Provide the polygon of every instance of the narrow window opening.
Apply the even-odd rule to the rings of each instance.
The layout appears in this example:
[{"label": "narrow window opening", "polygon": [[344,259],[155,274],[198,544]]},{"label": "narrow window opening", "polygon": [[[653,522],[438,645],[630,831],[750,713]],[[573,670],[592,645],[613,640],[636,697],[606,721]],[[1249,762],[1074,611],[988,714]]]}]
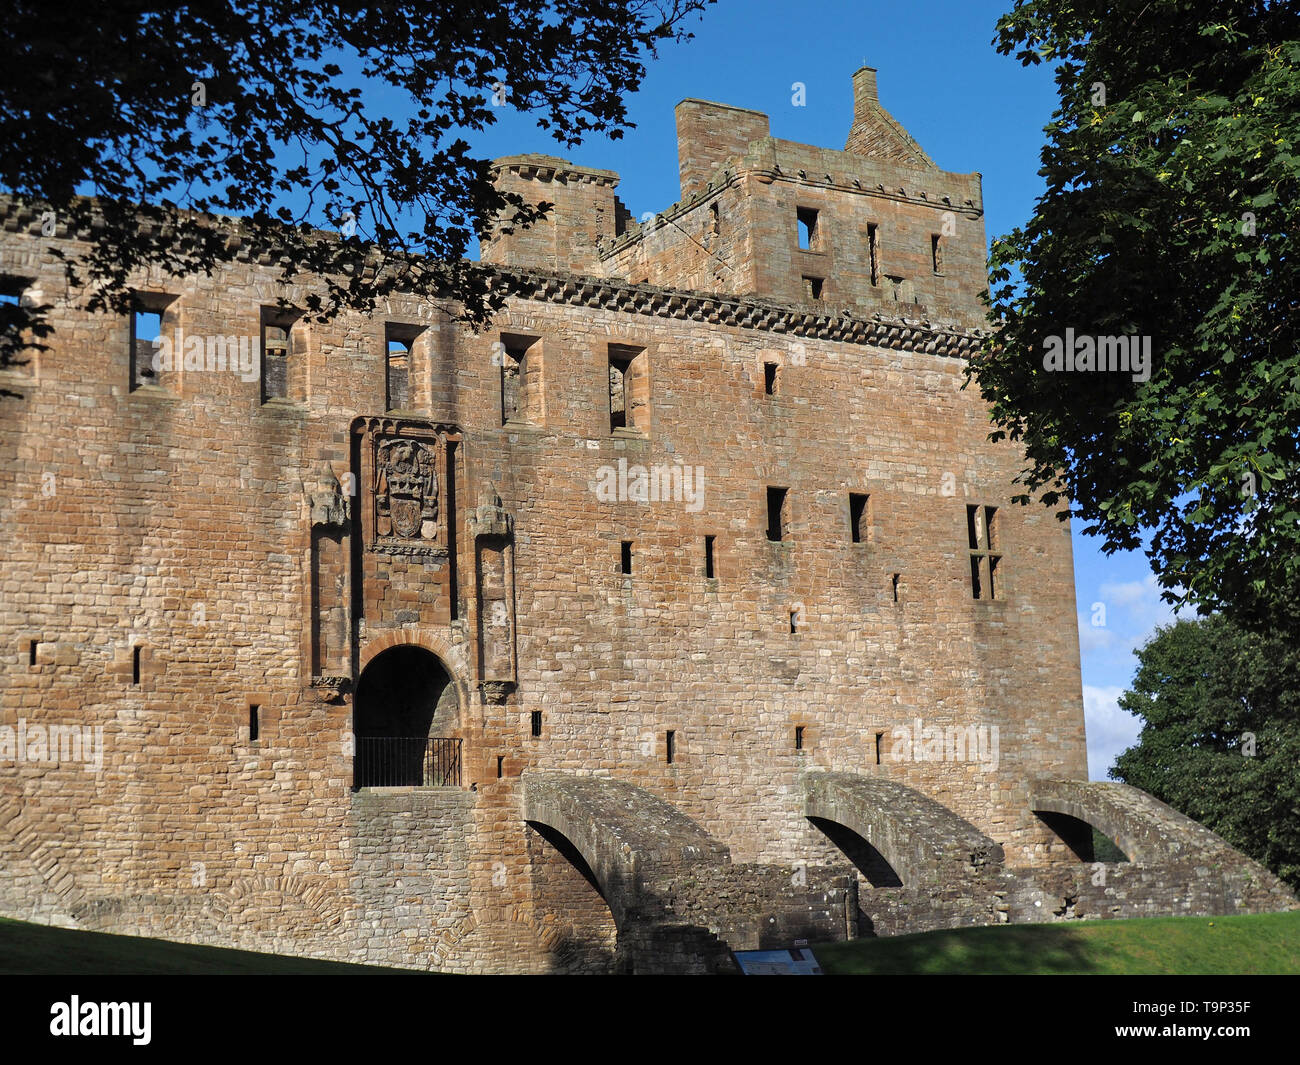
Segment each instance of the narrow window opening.
[{"label": "narrow window opening", "polygon": [[157,350],[157,342],[162,336],[162,314],[160,310],[150,308],[137,301],[133,307],[131,341],[131,389],[144,385],[157,383],[157,373],[154,367],[154,357]]},{"label": "narrow window opening", "polygon": [[714,236],[720,235],[720,209],[718,201],[714,200],[709,206],[709,218],[710,234]]},{"label": "narrow window opening", "polygon": [[415,334],[413,330],[390,324],[385,326],[385,358],[386,410],[408,409],[411,405],[412,348]]},{"label": "narrow window opening", "polygon": [[997,569],[1002,556],[993,553],[997,547],[996,526],[997,507],[966,505],[968,541],[970,560],[972,599],[997,599],[997,590],[1000,580]]},{"label": "narrow window opening", "polygon": [[789,615],[789,633],[794,634],[798,632],[799,612],[797,609],[791,609]]},{"label": "narrow window opening", "polygon": [[514,420],[535,421],[531,391],[538,385],[534,380],[536,368],[531,363],[528,352],[534,342],[533,338],[502,335],[501,340],[501,389],[502,425]]},{"label": "narrow window opening", "polygon": [[706,579],[715,579],[714,552],[715,536],[709,535],[704,539],[705,551],[705,575]]},{"label": "narrow window opening", "polygon": [[867,226],[868,236],[869,266],[871,285],[878,286],[880,281],[879,245],[878,227],[875,223]]},{"label": "narrow window opening", "polygon": [[542,735],[542,710],[531,711],[531,734],[533,738],[540,738]]},{"label": "narrow window opening", "polygon": [[29,665],[33,667],[37,665],[37,659],[38,641],[33,640],[29,642]]},{"label": "narrow window opening", "polygon": [[883,732],[875,732],[875,764],[879,765],[882,764],[882,756]]},{"label": "narrow window opening", "polygon": [[810,301],[822,301],[823,295],[824,279],[805,275],[802,277],[805,298]]},{"label": "narrow window opening", "polygon": [[139,685],[141,682],[141,653],[142,649],[138,644],[132,648],[132,685]]},{"label": "narrow window opening", "polygon": [[814,209],[801,207],[796,210],[797,218],[799,247],[804,250],[814,250],[818,244],[818,211]]},{"label": "narrow window opening", "polygon": [[780,487],[767,487],[767,509],[768,517],[767,540],[780,543],[788,534],[788,508],[787,503],[788,489]]},{"label": "narrow window opening", "polygon": [[260,735],[260,704],[249,704],[249,738],[250,742],[257,742]]},{"label": "narrow window opening", "polygon": [[900,574],[894,573],[892,576],[892,594],[894,602],[899,602],[899,592]]},{"label": "narrow window opening", "polygon": [[777,395],[779,367],[777,363],[769,362],[763,363],[764,375],[764,390],[766,395]]},{"label": "narrow window opening", "polygon": [[943,270],[943,258],[942,237],[938,234],[933,234],[931,238],[932,265],[934,274],[942,274]]},{"label": "narrow window opening", "polygon": [[611,431],[626,428],[648,431],[648,379],[646,373],[646,356],[644,350],[623,345],[610,345],[608,357],[610,420]]},{"label": "narrow window opening", "polygon": [[496,761],[496,775],[499,780],[504,777],[504,755],[498,755]]},{"label": "narrow window opening", "polygon": [[804,750],[804,726],[800,725],[795,727],[795,750]]},{"label": "narrow window opening", "polygon": [[632,572],[632,542],[628,541],[621,541],[621,573],[629,576]]},{"label": "narrow window opening", "polygon": [[666,764],[673,764],[675,755],[675,731],[669,729],[666,733]]},{"label": "narrow window opening", "polygon": [[850,493],[849,502],[851,541],[855,543],[866,542],[869,538],[869,530],[867,518],[868,513],[867,506],[869,497],[865,494]]},{"label": "narrow window opening", "polygon": [[264,308],[262,314],[262,403],[277,399],[286,400],[290,398],[289,389],[290,360],[292,355],[292,335],[293,317],[273,308]]}]

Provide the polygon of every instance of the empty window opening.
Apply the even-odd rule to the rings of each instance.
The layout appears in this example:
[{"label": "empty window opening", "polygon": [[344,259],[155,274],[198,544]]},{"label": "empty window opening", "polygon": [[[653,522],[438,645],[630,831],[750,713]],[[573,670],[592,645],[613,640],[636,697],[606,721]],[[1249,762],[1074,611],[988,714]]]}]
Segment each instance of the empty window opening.
[{"label": "empty window opening", "polygon": [[666,764],[673,764],[675,755],[675,731],[669,729],[666,733]]},{"label": "empty window opening", "polygon": [[141,682],[141,655],[142,649],[138,644],[132,648],[132,685],[139,685]]},{"label": "empty window opening", "polygon": [[800,207],[796,210],[797,218],[799,248],[806,250],[815,250],[818,245],[818,213],[816,209]]},{"label": "empty window opening", "polygon": [[716,538],[712,535],[708,535],[704,539],[705,555],[705,575],[706,579],[715,579],[714,548]]},{"label": "empty window opening", "polygon": [[785,539],[788,533],[788,489],[781,487],[767,487],[767,513],[768,517],[767,540],[775,542],[779,542]]},{"label": "empty window opening", "polygon": [[540,738],[542,735],[542,710],[531,711],[531,734],[533,738]]},{"label": "empty window opening", "polygon": [[628,541],[621,541],[621,573],[629,576],[632,572],[632,542]]},{"label": "empty window opening", "polygon": [[978,505],[967,505],[967,527],[970,558],[972,598],[976,600],[985,599],[996,599],[1001,578],[997,570],[1002,556],[995,553],[998,547],[996,520],[997,508]]},{"label": "empty window opening", "polygon": [[879,765],[882,764],[882,758],[883,732],[875,732],[875,764]]},{"label": "empty window opening", "polygon": [[144,385],[157,383],[157,372],[154,367],[154,358],[157,351],[157,342],[163,335],[161,310],[151,308],[141,304],[137,299],[132,312],[131,353],[131,389]]},{"label": "empty window opening", "polygon": [[496,775],[499,780],[504,777],[504,756],[498,754],[496,761]]},{"label": "empty window opening", "polygon": [[532,393],[536,387],[535,376],[537,368],[531,364],[528,353],[536,339],[526,337],[502,335],[500,343],[501,379],[501,407],[502,425],[514,420],[530,421],[535,420],[532,399]]},{"label": "empty window opening", "polygon": [[766,395],[773,395],[777,394],[779,369],[779,364],[772,362],[766,362],[763,364],[764,376],[764,391]]},{"label": "empty window opening", "polygon": [[867,541],[870,536],[868,516],[868,495],[863,494],[849,493],[849,509],[851,540],[854,543],[862,543]]},{"label": "empty window opening", "polygon": [[409,409],[411,405],[412,355],[416,329],[388,323],[385,328],[385,359],[386,409],[392,410]]},{"label": "empty window opening", "polygon": [[822,301],[823,295],[824,279],[805,275],[802,279],[804,296],[808,301]]},{"label": "empty window opening", "polygon": [[254,742],[258,741],[260,734],[260,704],[249,704],[249,738],[250,742]]},{"label": "empty window opening", "polygon": [[789,613],[789,632],[792,634],[797,633],[800,621],[801,621],[800,612],[798,608],[792,608]]},{"label": "empty window opening", "polygon": [[720,235],[720,204],[715,200],[709,206],[709,230],[711,235],[715,236]]},{"label": "empty window opening", "polygon": [[794,745],[796,750],[804,750],[804,733],[805,727],[801,725],[795,727],[795,741]]},{"label": "empty window opening", "polygon": [[624,428],[647,429],[648,382],[646,372],[646,358],[644,350],[623,345],[610,345],[608,359],[610,419],[611,431]]},{"label": "empty window opening", "polygon": [[942,274],[943,270],[943,257],[942,236],[938,234],[933,234],[931,238],[932,265],[934,274]]},{"label": "empty window opening", "polygon": [[292,335],[293,317],[274,309],[264,308],[262,314],[262,402],[278,399],[289,400],[289,383],[290,361],[293,354],[292,345]]},{"label": "empty window opening", "polygon": [[894,603],[899,601],[899,594],[900,574],[894,573],[892,576],[892,594]]},{"label": "empty window opening", "polygon": [[870,278],[871,285],[876,286],[880,284],[880,250],[877,224],[869,224],[867,228]]},{"label": "empty window opening", "polygon": [[37,665],[37,661],[38,641],[33,640],[29,642],[29,665],[33,667]]}]

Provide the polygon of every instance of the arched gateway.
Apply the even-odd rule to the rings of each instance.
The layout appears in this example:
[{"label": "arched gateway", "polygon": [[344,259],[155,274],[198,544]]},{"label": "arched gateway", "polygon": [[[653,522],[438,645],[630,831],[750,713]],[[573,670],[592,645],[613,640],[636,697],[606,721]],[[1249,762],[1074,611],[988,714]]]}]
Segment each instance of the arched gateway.
[{"label": "arched gateway", "polygon": [[372,659],[361,673],[354,702],[355,757],[354,762],[354,787],[433,786],[459,786],[461,770],[458,688],[439,656],[416,644],[392,646]]}]

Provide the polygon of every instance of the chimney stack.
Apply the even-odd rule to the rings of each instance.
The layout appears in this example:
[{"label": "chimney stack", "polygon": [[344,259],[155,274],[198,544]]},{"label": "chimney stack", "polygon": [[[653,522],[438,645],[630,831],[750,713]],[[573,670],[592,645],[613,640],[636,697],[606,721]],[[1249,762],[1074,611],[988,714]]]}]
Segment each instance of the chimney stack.
[{"label": "chimney stack", "polygon": [[855,120],[864,117],[868,111],[879,106],[877,82],[877,70],[868,66],[862,66],[853,76],[854,100],[854,110]]}]

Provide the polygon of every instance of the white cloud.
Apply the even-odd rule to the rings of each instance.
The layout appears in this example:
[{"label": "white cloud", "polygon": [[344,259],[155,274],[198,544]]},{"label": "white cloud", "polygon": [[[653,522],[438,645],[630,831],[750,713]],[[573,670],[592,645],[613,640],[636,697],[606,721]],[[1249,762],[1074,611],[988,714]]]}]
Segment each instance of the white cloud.
[{"label": "white cloud", "polygon": [[1125,689],[1119,686],[1099,687],[1084,684],[1083,693],[1087,738],[1089,778],[1093,780],[1108,780],[1107,772],[1118,755],[1136,742],[1142,724],[1141,719],[1121,709],[1118,705],[1118,699]]}]

